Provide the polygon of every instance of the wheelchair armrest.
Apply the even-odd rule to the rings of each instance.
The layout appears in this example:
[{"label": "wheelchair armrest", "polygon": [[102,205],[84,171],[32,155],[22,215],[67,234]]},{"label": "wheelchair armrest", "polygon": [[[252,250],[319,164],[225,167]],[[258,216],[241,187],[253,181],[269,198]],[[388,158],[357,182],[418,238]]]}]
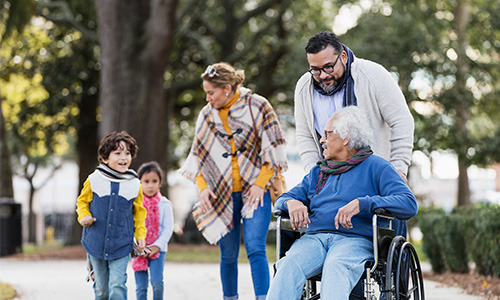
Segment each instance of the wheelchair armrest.
[{"label": "wheelchair armrest", "polygon": [[387,219],[394,219],[394,217],[392,213],[391,212],[384,208],[377,208],[374,210],[374,214],[379,215],[377,216],[383,217]]},{"label": "wheelchair armrest", "polygon": [[273,213],[274,216],[277,217],[289,218],[288,212],[284,211],[285,210],[275,209]]}]

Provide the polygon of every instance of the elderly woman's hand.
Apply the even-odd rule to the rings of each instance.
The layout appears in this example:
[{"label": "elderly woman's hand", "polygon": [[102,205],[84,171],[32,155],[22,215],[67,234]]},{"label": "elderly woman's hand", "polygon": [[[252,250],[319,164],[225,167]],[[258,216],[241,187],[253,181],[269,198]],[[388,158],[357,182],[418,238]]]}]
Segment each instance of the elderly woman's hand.
[{"label": "elderly woman's hand", "polygon": [[288,200],[286,203],[288,208],[288,212],[290,219],[291,225],[294,230],[300,229],[307,226],[310,222],[307,207],[301,202],[297,200],[291,199],[293,200]]},{"label": "elderly woman's hand", "polygon": [[244,196],[248,198],[249,204],[248,202],[249,206],[255,210],[259,207],[259,203],[262,208],[264,204],[264,198],[263,200],[264,194],[265,189],[257,185],[253,184],[245,194]]},{"label": "elderly woman's hand", "polygon": [[217,198],[216,196],[211,189],[208,188],[204,188],[200,193],[200,206],[202,210],[203,213],[205,213],[209,211],[212,206],[210,199],[213,198]]},{"label": "elderly woman's hand", "polygon": [[337,213],[334,220],[336,229],[339,229],[339,222],[344,228],[348,229],[352,229],[353,227],[351,220],[353,216],[354,216],[360,212],[359,203],[358,197],[350,202],[346,205],[340,208]]}]

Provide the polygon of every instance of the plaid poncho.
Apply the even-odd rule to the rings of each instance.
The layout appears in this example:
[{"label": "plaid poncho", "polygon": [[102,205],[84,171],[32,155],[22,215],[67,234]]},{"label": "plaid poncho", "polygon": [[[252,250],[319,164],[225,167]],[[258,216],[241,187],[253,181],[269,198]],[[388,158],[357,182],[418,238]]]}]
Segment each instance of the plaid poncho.
[{"label": "plaid poncho", "polygon": [[[213,245],[233,228],[232,177],[232,152],[231,143],[216,109],[209,104],[203,108],[198,117],[194,141],[186,162],[179,172],[190,180],[195,181],[195,177],[201,174],[209,187],[218,198],[212,200],[212,209],[206,213],[202,212],[199,201],[193,206],[193,216],[199,229],[203,235]],[[271,105],[265,98],[251,93],[250,89],[240,88],[240,97],[231,107],[228,114],[228,120],[237,151],[238,162],[242,179],[242,191],[244,195],[257,178],[262,167],[266,162],[277,171],[285,171],[287,168],[285,144],[277,117]],[[246,218],[253,218],[253,210],[247,204],[247,200],[244,196],[243,201],[242,216]],[[250,102],[257,129],[254,127],[249,108]],[[240,129],[241,133],[235,133]]]}]

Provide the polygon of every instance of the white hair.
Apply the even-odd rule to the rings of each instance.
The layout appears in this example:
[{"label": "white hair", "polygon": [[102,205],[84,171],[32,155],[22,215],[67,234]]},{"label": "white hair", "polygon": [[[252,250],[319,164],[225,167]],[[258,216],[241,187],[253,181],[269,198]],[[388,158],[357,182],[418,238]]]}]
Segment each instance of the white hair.
[{"label": "white hair", "polygon": [[367,118],[360,108],[356,106],[348,106],[336,112],[329,120],[334,128],[334,133],[344,140],[349,138],[348,148],[351,150],[354,149],[358,150],[364,147],[367,147],[371,145],[373,141],[372,139],[374,134],[372,129],[369,125]]}]

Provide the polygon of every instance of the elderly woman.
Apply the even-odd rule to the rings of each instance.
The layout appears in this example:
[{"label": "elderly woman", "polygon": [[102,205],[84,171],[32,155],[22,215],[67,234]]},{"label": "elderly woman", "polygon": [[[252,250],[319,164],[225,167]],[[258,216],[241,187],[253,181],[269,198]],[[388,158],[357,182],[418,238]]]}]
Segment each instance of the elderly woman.
[{"label": "elderly woman", "polygon": [[358,107],[350,106],[335,113],[327,122],[321,142],[325,159],[319,162],[303,179],[301,183],[277,199],[275,207],[289,213],[292,227],[297,228],[308,226],[306,234],[296,241],[284,257],[278,261],[276,274],[269,291],[267,299],[300,299],[302,289],[307,278],[322,273],[321,295],[323,299],[348,299],[351,291],[359,280],[364,270],[364,263],[373,256],[371,216],[376,208],[385,208],[401,219],[408,219],[417,213],[417,204],[414,196],[405,182],[389,162],[373,154],[369,146],[373,132]]},{"label": "elderly woman", "polygon": [[219,243],[221,253],[220,270],[224,299],[238,299],[237,286],[238,280],[237,273],[240,242],[240,229],[242,226],[245,245],[250,263],[256,299],[265,299],[269,286],[270,277],[266,249],[266,238],[271,217],[271,201],[266,187],[271,178],[287,168],[285,144],[277,117],[270,103],[263,97],[253,93],[249,89],[242,87],[245,76],[243,70],[236,70],[228,63],[218,63],[208,67],[201,77],[208,104],[202,109],[198,117],[193,145],[181,173],[197,183],[200,193],[200,201],[194,205],[193,215],[199,229],[207,240],[212,244]]}]

